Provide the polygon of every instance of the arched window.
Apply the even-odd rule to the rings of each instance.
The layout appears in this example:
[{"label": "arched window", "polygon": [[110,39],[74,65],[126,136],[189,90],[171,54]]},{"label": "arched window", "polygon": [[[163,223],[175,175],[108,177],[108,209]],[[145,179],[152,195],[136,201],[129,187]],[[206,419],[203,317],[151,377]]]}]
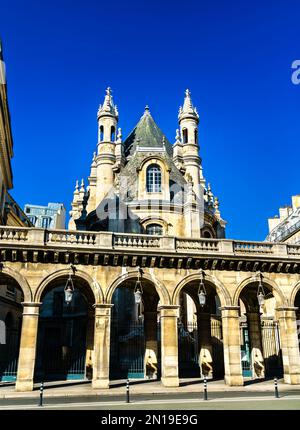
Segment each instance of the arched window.
[{"label": "arched window", "polygon": [[147,192],[152,193],[162,192],[161,191],[161,171],[158,165],[151,165],[147,168],[146,179],[146,186]]},{"label": "arched window", "polygon": [[198,144],[198,131],[199,130],[195,129],[195,144]]},{"label": "arched window", "polygon": [[146,227],[146,232],[147,234],[156,235],[163,235],[163,227],[161,225],[157,224],[151,224]]},{"label": "arched window", "polygon": [[113,126],[111,126],[111,142],[114,142],[115,140],[115,127]]},{"label": "arched window", "polygon": [[209,231],[205,231],[203,235],[204,238],[212,238],[212,236],[210,232]]},{"label": "arched window", "polygon": [[104,138],[104,130],[103,125],[100,126],[99,135],[99,141],[102,142]]},{"label": "arched window", "polygon": [[188,131],[185,127],[183,130],[183,142],[184,144],[188,143]]}]

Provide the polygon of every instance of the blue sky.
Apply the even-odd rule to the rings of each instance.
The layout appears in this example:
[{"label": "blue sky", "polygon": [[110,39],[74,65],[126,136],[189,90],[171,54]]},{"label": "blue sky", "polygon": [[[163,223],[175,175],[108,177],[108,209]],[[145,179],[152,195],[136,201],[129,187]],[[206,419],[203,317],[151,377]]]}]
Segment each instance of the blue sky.
[{"label": "blue sky", "polygon": [[3,42],[7,71],[8,93],[12,122],[15,154],[13,159],[14,187],[12,194],[22,207],[25,203],[44,204],[63,201],[69,212],[76,178],[89,176],[91,159],[97,140],[96,112],[107,86],[111,86],[120,114],[119,124],[125,137],[136,124],[148,103],[154,118],[170,141],[174,143],[178,108],[182,104],[185,89],[189,88],[200,115],[199,137],[205,177],[212,185],[213,192],[219,197],[222,216],[228,221],[227,237],[248,240],[263,240],[267,233],[267,218],[276,214],[280,205],[290,204],[290,195],[299,194],[300,85],[293,85],[291,79],[293,61],[300,58],[300,4],[298,0],[228,0],[152,1],[52,0],[0,0],[0,36]]}]

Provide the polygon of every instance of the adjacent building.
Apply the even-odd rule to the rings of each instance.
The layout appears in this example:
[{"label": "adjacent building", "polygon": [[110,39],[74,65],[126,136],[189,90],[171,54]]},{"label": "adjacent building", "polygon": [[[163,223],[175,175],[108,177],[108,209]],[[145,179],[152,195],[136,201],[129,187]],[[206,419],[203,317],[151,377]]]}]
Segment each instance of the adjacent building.
[{"label": "adjacent building", "polygon": [[282,242],[294,244],[300,244],[300,195],[292,196],[292,204],[279,208],[279,215],[268,219],[269,233],[265,241],[276,242]]},{"label": "adjacent building", "polygon": [[65,229],[66,225],[66,211],[64,205],[61,203],[48,203],[47,206],[28,204],[25,205],[24,210],[25,214],[32,224],[36,227],[48,229]]}]

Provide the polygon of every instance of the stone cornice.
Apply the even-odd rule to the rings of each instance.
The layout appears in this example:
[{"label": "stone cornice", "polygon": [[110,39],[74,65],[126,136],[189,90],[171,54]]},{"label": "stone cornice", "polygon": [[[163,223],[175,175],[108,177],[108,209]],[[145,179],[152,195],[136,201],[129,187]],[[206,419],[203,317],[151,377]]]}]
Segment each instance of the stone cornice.
[{"label": "stone cornice", "polygon": [[292,245],[261,242],[250,242],[220,239],[190,239],[168,236],[156,236],[137,234],[127,234],[104,232],[97,232],[58,230],[47,230],[35,228],[11,227],[0,227],[0,260],[5,263],[5,261],[19,262],[77,264],[90,265],[173,268],[215,270],[225,270],[255,272],[300,273],[300,246]]}]

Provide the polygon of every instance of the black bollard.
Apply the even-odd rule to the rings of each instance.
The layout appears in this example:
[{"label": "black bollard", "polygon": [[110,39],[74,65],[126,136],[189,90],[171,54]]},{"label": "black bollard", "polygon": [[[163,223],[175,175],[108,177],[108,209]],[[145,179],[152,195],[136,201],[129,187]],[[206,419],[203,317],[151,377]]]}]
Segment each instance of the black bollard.
[{"label": "black bollard", "polygon": [[208,400],[207,389],[207,380],[208,379],[204,378],[204,394],[203,392],[204,396],[204,400]]},{"label": "black bollard", "polygon": [[275,394],[275,398],[279,398],[278,386],[278,382],[277,377],[274,377],[274,382]]},{"label": "black bollard", "polygon": [[39,406],[43,406],[43,398],[44,384],[45,383],[41,382],[40,389],[40,393]]},{"label": "black bollard", "polygon": [[130,401],[129,385],[129,379],[127,379],[126,386],[126,403],[129,403]]}]

